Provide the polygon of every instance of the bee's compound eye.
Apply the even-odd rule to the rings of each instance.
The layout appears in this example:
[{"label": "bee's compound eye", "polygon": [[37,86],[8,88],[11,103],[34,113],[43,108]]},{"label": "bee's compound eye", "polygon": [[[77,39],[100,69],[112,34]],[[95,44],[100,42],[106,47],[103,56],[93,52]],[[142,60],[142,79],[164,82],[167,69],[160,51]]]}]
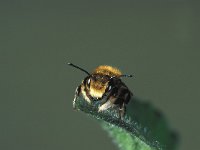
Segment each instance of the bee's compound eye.
[{"label": "bee's compound eye", "polygon": [[90,85],[91,79],[89,78],[87,82],[88,85]]}]

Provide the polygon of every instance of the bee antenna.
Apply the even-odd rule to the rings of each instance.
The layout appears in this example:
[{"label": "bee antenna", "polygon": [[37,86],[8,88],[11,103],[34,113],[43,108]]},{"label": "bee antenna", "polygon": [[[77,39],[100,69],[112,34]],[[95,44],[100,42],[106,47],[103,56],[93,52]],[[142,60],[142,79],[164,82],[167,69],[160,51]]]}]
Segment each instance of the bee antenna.
[{"label": "bee antenna", "polygon": [[122,75],[119,77],[135,77],[132,75],[128,75],[124,74],[126,75]]},{"label": "bee antenna", "polygon": [[83,69],[71,63],[67,63],[67,64],[76,68],[84,72],[89,75],[90,75],[90,73]]}]

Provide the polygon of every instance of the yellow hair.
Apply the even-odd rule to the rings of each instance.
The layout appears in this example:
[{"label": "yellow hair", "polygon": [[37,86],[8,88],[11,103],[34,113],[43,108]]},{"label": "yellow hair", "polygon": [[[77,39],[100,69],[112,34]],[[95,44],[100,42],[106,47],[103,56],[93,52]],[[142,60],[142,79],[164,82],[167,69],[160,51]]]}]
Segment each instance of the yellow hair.
[{"label": "yellow hair", "polygon": [[101,74],[111,76],[111,77],[114,76],[118,77],[118,76],[122,75],[121,71],[114,67],[105,65],[101,65],[103,66],[99,66],[92,72],[95,74]]}]

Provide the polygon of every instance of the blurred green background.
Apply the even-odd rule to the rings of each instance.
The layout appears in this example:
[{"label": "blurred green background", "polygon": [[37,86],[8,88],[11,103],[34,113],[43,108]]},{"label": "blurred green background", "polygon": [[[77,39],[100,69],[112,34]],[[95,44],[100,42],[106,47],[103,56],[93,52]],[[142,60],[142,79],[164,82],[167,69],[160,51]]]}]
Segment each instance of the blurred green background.
[{"label": "blurred green background", "polygon": [[116,66],[124,73],[135,74],[136,79],[124,79],[125,83],[133,90],[136,96],[152,103],[166,115],[172,129],[176,129],[181,135],[180,150],[198,149],[200,136],[199,134],[200,92],[199,80],[200,72],[199,68],[200,60],[199,44],[200,14],[199,4],[186,1],[127,1],[108,0],[104,1],[74,1],[60,0],[56,1],[38,0],[11,0],[0,2],[0,91],[0,150],[80,150],[117,150],[107,135],[101,128],[96,121],[84,114],[72,110],[72,103],[75,87],[79,85],[85,74],[66,65],[66,62],[73,62],[90,71],[100,64],[106,64]]}]

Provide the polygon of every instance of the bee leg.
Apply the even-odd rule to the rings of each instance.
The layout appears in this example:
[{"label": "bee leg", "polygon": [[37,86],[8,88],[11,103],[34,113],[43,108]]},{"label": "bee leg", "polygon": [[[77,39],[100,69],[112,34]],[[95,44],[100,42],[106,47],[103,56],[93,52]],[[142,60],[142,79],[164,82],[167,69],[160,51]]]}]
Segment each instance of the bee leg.
[{"label": "bee leg", "polygon": [[94,98],[90,95],[88,91],[84,91],[86,92],[86,95],[88,99],[85,99],[89,102],[87,103],[91,103],[91,101],[94,101]]},{"label": "bee leg", "polygon": [[118,90],[115,88],[114,87],[110,93],[104,93],[102,97],[101,103],[101,107],[100,105],[98,112],[99,112],[103,111],[113,106],[114,102],[116,98],[115,99],[112,95]]},{"label": "bee leg", "polygon": [[106,110],[114,105],[113,104],[109,99],[107,102],[106,102],[98,108],[98,112],[100,112]]},{"label": "bee leg", "polygon": [[77,98],[79,97],[81,89],[81,85],[80,85],[76,88],[75,93],[75,94],[73,102],[73,109],[77,108],[75,107]]},{"label": "bee leg", "polygon": [[126,112],[126,108],[125,103],[122,103],[119,107],[119,117],[122,121],[124,117]]}]

